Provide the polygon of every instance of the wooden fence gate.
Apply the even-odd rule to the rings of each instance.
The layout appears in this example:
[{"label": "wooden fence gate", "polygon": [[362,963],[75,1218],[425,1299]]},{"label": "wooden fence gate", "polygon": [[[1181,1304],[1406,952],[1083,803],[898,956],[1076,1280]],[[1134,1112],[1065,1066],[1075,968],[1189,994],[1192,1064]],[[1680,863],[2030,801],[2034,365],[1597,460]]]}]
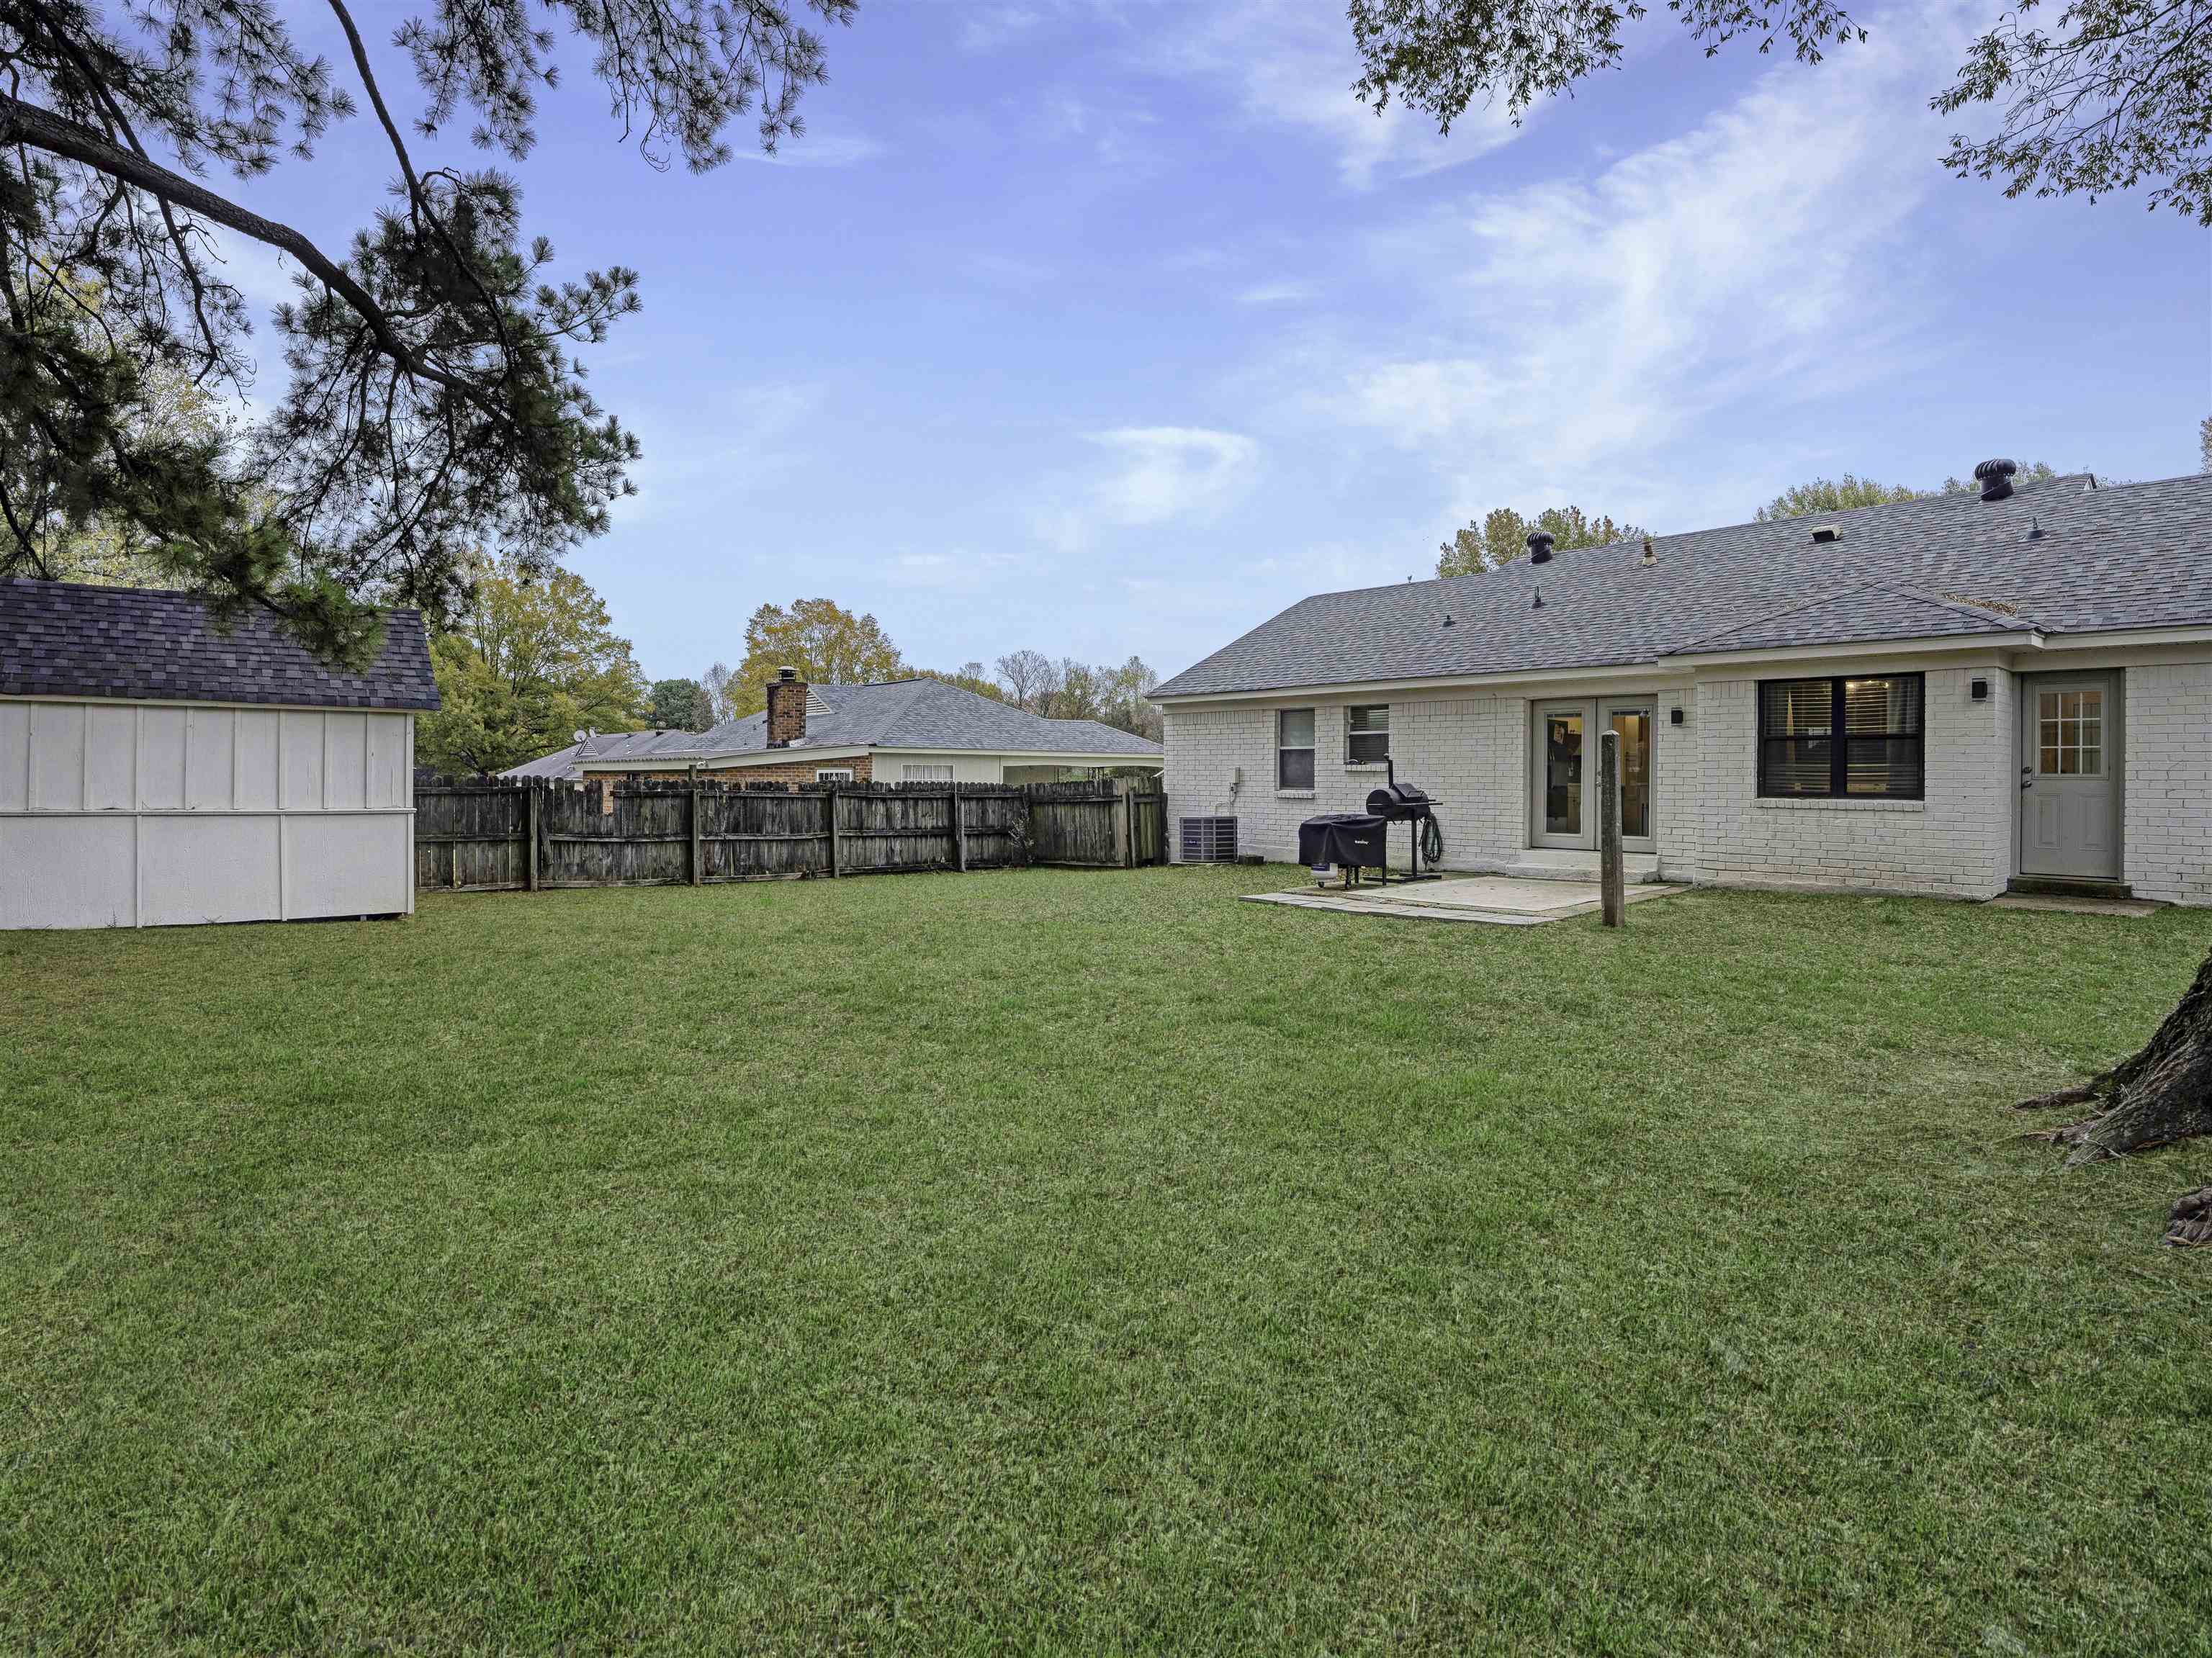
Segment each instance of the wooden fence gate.
[{"label": "wooden fence gate", "polygon": [[730,786],[707,781],[574,783],[482,779],[418,783],[415,792],[416,878],[419,890],[490,890],[661,884],[1038,865],[1111,868],[1165,863],[1165,796],[1092,783],[1012,786],[959,784]]}]

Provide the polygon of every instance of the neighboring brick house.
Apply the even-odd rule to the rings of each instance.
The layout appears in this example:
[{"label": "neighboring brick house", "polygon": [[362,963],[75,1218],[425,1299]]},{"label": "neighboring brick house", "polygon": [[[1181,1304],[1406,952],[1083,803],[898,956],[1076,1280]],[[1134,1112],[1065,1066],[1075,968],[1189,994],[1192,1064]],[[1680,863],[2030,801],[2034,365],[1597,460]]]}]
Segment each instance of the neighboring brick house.
[{"label": "neighboring brick house", "polygon": [[1603,730],[1622,739],[1624,840],[1634,874],[1724,884],[1850,888],[1985,897],[2014,884],[2053,884],[2191,904],[2212,903],[2212,476],[2104,488],[2081,475],[2013,488],[2008,464],[1989,465],[1984,490],[1859,509],[1535,556],[1492,573],[1307,598],[1161,686],[1170,817],[1235,815],[1241,850],[1294,859],[1298,822],[1322,811],[1358,811],[1387,762],[1437,799],[1449,868],[1581,874],[1595,870],[1595,758]]},{"label": "neighboring brick house", "polygon": [[578,743],[504,774],[577,780],[699,774],[721,782],[806,785],[825,782],[1044,782],[1110,769],[1158,770],[1163,758],[1159,744],[1096,721],[1045,719],[951,683],[922,677],[854,686],[811,685],[786,667],[768,687],[763,712],[699,732],[660,730],[623,733],[587,733]]}]

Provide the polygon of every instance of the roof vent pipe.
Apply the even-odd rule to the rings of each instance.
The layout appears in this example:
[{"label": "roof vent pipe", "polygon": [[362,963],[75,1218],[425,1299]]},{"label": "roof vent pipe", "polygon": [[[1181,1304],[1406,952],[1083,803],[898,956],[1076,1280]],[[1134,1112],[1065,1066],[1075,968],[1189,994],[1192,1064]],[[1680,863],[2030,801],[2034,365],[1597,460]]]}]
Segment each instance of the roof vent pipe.
[{"label": "roof vent pipe", "polygon": [[1556,537],[1549,531],[1537,530],[1528,533],[1526,538],[1531,562],[1536,564],[1541,564],[1551,560]]},{"label": "roof vent pipe", "polygon": [[1650,536],[1645,535],[1642,540],[1641,563],[1647,568],[1656,563],[1655,544]]},{"label": "roof vent pipe", "polygon": [[1993,459],[1981,463],[1974,468],[1973,477],[1984,486],[1979,498],[1985,502],[1999,501],[2009,497],[2014,492],[2011,478],[2018,470],[2014,462],[2007,459]]}]

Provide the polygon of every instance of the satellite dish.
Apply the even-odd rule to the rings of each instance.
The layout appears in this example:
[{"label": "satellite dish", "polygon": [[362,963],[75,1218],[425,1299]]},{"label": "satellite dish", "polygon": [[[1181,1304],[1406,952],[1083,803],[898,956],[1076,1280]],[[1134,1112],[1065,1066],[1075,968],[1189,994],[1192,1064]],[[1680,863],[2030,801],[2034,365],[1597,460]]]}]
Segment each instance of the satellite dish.
[{"label": "satellite dish", "polygon": [[587,733],[585,730],[578,729],[572,732],[572,740],[580,744],[586,740]]}]

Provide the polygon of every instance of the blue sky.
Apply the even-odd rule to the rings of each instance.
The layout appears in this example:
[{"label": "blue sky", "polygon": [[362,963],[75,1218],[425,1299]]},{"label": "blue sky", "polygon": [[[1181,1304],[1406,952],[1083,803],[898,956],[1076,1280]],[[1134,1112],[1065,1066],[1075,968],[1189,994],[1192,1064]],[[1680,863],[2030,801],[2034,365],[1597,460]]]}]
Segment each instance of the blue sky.
[{"label": "blue sky", "polygon": [[[2212,245],[2204,231],[2130,199],[2010,202],[1939,167],[1948,123],[1925,110],[1990,6],[1869,12],[1870,39],[1811,68],[1735,50],[1708,61],[1662,9],[1630,31],[1629,64],[1514,127],[1479,114],[1442,139],[1425,121],[1358,106],[1348,26],[1334,1],[865,0],[856,26],[830,35],[830,84],[808,94],[805,137],[701,177],[653,170],[626,148],[573,41],[523,179],[527,220],[573,268],[620,261],[641,270],[645,310],[587,358],[596,392],[641,436],[640,493],[575,559],[656,678],[739,659],[744,619],[758,603],[823,595],[877,616],[914,662],[945,667],[1023,647],[1176,671],[1304,594],[1429,574],[1439,539],[1488,507],[1574,503],[1669,531],[1741,520],[1784,485],[1822,471],[1931,484],[1993,453],[2138,478],[2194,470],[2197,422],[2212,410]],[[246,201],[339,246],[391,169],[368,121],[326,139],[321,160],[245,187]],[[377,48],[388,94],[410,112],[416,91],[389,45]],[[280,287],[273,261],[249,250],[235,262],[251,294]]]}]

